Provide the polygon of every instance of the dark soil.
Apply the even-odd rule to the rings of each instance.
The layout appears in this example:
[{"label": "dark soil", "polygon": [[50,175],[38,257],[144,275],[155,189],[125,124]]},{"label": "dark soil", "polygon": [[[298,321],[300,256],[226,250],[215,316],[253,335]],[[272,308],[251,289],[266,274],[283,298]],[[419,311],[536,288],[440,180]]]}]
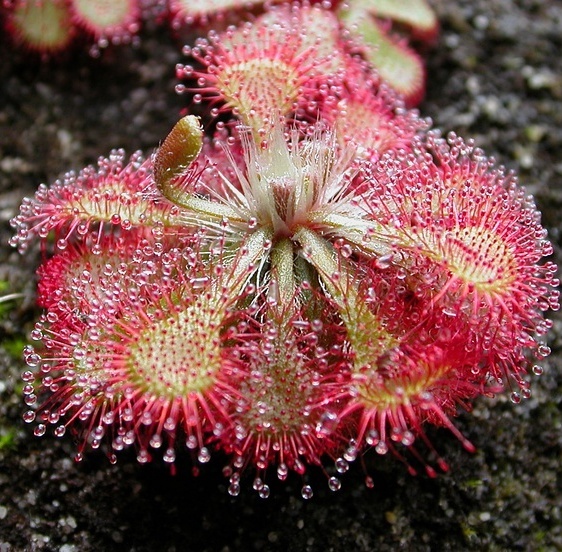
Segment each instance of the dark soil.
[{"label": "dark soil", "polygon": [[[0,43],[0,277],[1,293],[23,294],[0,308],[0,552],[27,551],[91,552],[96,551],[249,551],[496,550],[546,551],[562,550],[562,316],[553,313],[552,354],[544,364],[545,374],[534,381],[532,398],[517,406],[505,398],[478,401],[472,414],[459,417],[458,428],[479,447],[476,455],[467,454],[447,431],[432,431],[430,437],[451,464],[452,470],[435,478],[409,476],[401,464],[389,458],[366,458],[376,483],[371,491],[364,486],[360,465],[347,474],[338,493],[329,492],[323,475],[313,482],[316,497],[306,502],[300,496],[298,479],[273,489],[269,500],[262,500],[249,487],[236,499],[227,494],[219,457],[194,478],[187,458],[174,477],[161,465],[141,467],[132,458],[122,457],[117,465],[110,465],[103,456],[89,455],[82,464],[74,464],[71,439],[35,438],[21,419],[21,348],[37,314],[33,302],[36,255],[20,256],[6,245],[11,233],[9,222],[24,195],[32,194],[40,182],[50,182],[69,169],[79,169],[117,147],[150,153],[177,119],[184,100],[175,94],[174,64],[181,60],[180,49],[164,30],[146,30],[140,47],[109,50],[98,60],[78,51],[46,64]],[[472,139],[490,155],[520,174],[521,183],[534,194],[555,247],[555,261],[562,262],[562,2],[555,0],[434,0],[443,27],[439,44],[429,53],[427,97],[420,110],[441,128]]]}]

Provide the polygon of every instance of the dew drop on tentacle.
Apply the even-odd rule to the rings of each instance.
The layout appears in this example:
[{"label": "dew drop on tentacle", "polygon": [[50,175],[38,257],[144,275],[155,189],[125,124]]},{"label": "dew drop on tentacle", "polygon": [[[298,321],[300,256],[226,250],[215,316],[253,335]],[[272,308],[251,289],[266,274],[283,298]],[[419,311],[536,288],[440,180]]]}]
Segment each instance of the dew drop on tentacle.
[{"label": "dew drop on tentacle", "polygon": [[34,435],[37,436],[41,436],[45,435],[46,431],[46,426],[43,424],[39,424],[35,427],[34,431]]},{"label": "dew drop on tentacle", "polygon": [[288,466],[284,463],[282,462],[278,465],[277,470],[277,476],[280,481],[285,481],[287,478],[289,471]]},{"label": "dew drop on tentacle", "polygon": [[163,461],[167,463],[174,463],[176,459],[176,453],[174,449],[172,448],[167,448],[163,456]]},{"label": "dew drop on tentacle", "polygon": [[349,465],[348,461],[343,458],[337,458],[335,462],[335,466],[338,473],[342,474],[347,472],[349,469]]},{"label": "dew drop on tentacle", "polygon": [[66,431],[66,427],[63,425],[59,425],[61,426],[57,426],[54,431],[54,435],[57,437],[61,437],[65,435]]},{"label": "dew drop on tentacle", "polygon": [[336,413],[331,411],[329,411],[322,414],[316,426],[316,433],[318,438],[322,438],[330,436],[334,431],[337,425],[338,417]]},{"label": "dew drop on tentacle", "polygon": [[198,454],[197,458],[200,463],[206,463],[210,461],[211,457],[211,455],[209,449],[205,447],[201,447],[201,448]]},{"label": "dew drop on tentacle", "polygon": [[333,476],[329,478],[328,485],[330,490],[333,491],[337,491],[341,489],[341,480],[336,477]]},{"label": "dew drop on tentacle", "polygon": [[228,487],[228,492],[231,496],[235,497],[239,495],[241,490],[241,485],[237,482],[232,482]]},{"label": "dew drop on tentacle", "polygon": [[514,404],[518,404],[521,403],[522,398],[520,393],[518,392],[512,392],[510,395],[510,399]]}]

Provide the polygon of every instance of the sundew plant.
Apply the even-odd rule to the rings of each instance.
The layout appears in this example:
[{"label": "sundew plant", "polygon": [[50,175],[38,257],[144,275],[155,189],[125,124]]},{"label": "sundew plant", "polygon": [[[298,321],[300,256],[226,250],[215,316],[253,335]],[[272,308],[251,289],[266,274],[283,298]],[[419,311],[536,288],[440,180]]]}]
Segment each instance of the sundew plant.
[{"label": "sundew plant", "polygon": [[232,496],[238,494],[248,471],[260,496],[268,497],[270,479],[300,478],[304,499],[313,496],[307,473],[314,468],[324,472],[330,489],[338,490],[351,462],[366,454],[396,456],[414,474],[421,466],[430,476],[449,468],[424,431],[430,425],[446,427],[469,452],[475,447],[454,425],[453,418],[480,396],[507,393],[515,404],[530,396],[530,381],[549,352],[545,337],[551,325],[544,312],[559,308],[555,265],[544,259],[553,252],[532,197],[504,170],[471,143],[453,134],[445,137],[410,106],[414,96],[406,97],[376,69],[383,47],[374,54],[359,40],[358,13],[368,12],[367,1],[345,5],[273,4],[246,18],[239,4],[225,2],[220,14],[193,14],[188,23],[217,22],[216,28],[184,49],[190,61],[177,67],[178,89],[189,94],[202,118],[189,114],[180,119],[152,156],[116,151],[78,173],[70,173],[26,199],[12,222],[16,232],[11,242],[22,252],[39,240],[45,257],[38,271],[38,304],[44,309],[25,350],[25,421],[33,425],[35,435],[71,433],[78,444],[77,461],[90,449],[103,449],[113,463],[123,449],[133,449],[140,464],[158,459],[175,467],[181,449],[189,450],[195,470],[216,456],[229,459],[224,469]]}]

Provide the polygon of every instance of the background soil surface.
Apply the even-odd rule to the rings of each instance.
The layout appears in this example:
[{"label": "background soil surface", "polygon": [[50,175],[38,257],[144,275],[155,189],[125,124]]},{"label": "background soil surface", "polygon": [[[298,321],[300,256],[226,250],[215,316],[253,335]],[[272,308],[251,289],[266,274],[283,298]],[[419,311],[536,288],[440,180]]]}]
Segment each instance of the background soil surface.
[{"label": "background soil surface", "polygon": [[[80,51],[46,65],[0,42],[0,271],[1,293],[23,293],[23,297],[0,308],[0,552],[27,551],[89,552],[98,551],[333,551],[562,550],[562,317],[553,313],[552,354],[544,364],[546,374],[534,380],[532,398],[517,406],[504,397],[476,402],[474,413],[458,418],[458,428],[479,447],[475,455],[467,454],[447,431],[432,431],[430,437],[451,464],[451,471],[435,479],[409,476],[398,461],[369,455],[367,461],[376,481],[372,491],[363,486],[363,472],[358,465],[345,477],[339,493],[330,492],[322,475],[312,482],[316,496],[308,502],[300,498],[300,481],[273,487],[270,499],[262,501],[249,486],[237,499],[228,496],[219,458],[204,468],[199,478],[192,478],[188,461],[173,478],[162,465],[141,466],[126,456],[112,467],[103,456],[89,455],[82,464],[74,464],[71,439],[35,438],[21,420],[21,348],[37,314],[33,304],[37,254],[22,257],[6,245],[11,233],[9,222],[24,195],[32,195],[40,182],[51,182],[67,170],[79,169],[117,147],[150,153],[177,119],[185,100],[175,94],[174,64],[181,60],[180,48],[163,29],[147,29],[138,48],[114,49],[97,60]],[[555,261],[562,262],[562,2],[558,0],[434,0],[442,26],[441,40],[428,57],[428,95],[420,108],[438,127],[475,140],[486,152],[520,174],[521,183],[534,194],[555,247]]]}]

